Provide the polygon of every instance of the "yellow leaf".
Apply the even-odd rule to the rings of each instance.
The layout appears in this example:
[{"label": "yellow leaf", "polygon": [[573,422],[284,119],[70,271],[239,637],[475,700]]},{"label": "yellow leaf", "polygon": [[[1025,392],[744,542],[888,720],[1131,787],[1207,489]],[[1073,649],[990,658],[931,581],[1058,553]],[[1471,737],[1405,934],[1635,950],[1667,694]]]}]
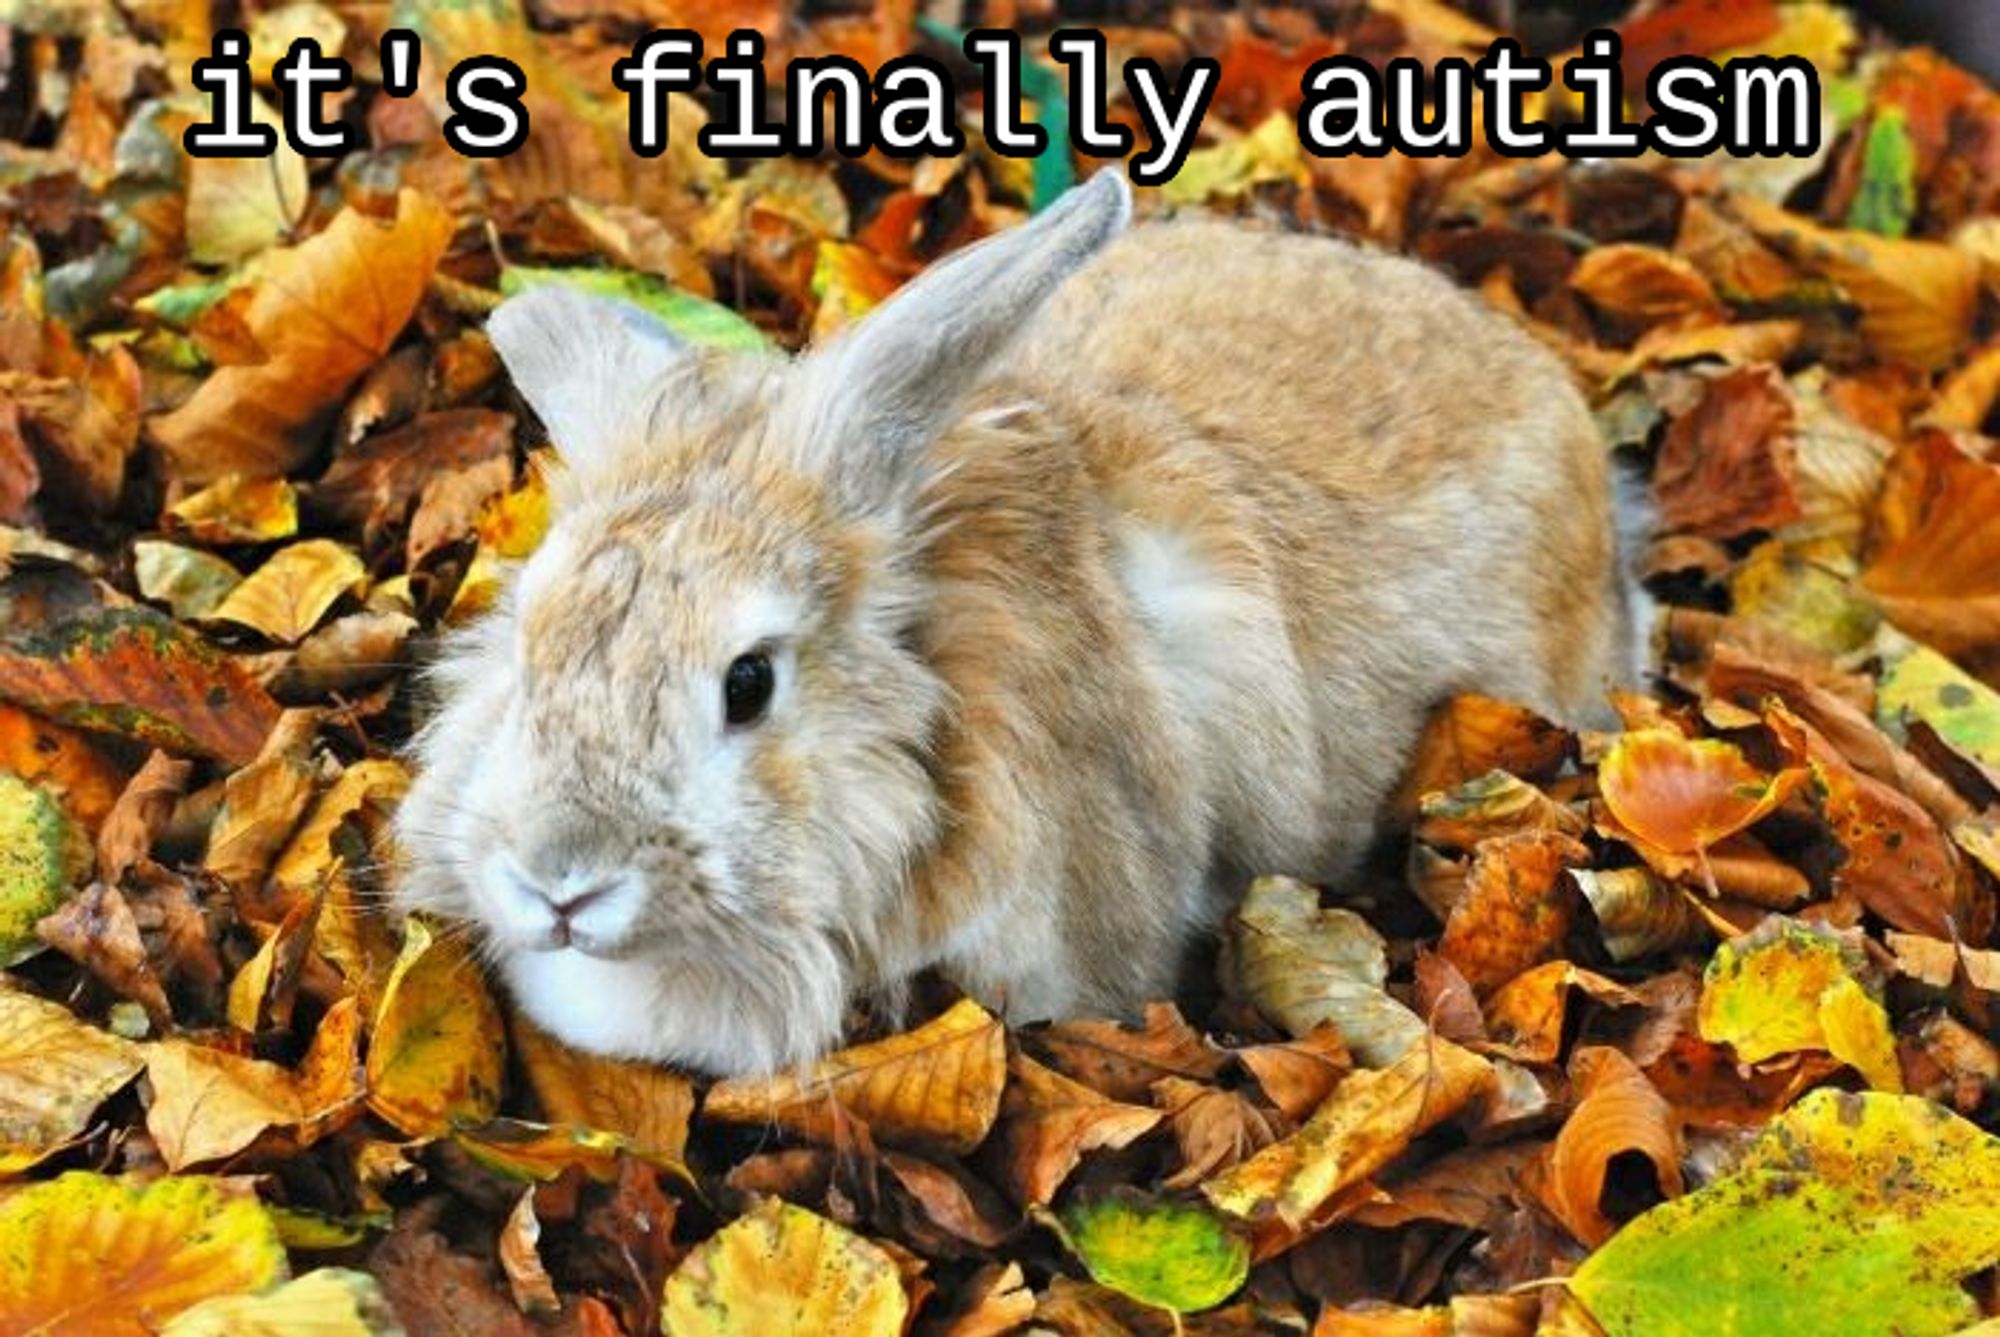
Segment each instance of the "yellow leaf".
[{"label": "yellow leaf", "polygon": [[365,578],[366,566],[349,548],[328,539],[311,539],[282,548],[232,590],[211,615],[215,620],[232,622],[259,631],[271,639],[288,644],[297,642],[313,629],[329,608]]},{"label": "yellow leaf", "polygon": [[217,1297],[181,1313],[161,1329],[163,1337],[316,1337],[362,1337],[400,1330],[393,1311],[375,1279],[359,1271],[322,1267],[264,1294]]},{"label": "yellow leaf", "polygon": [[322,231],[297,246],[267,253],[246,318],[251,334],[270,356],[260,364],[220,368],[181,407],[151,422],[151,431],[174,478],[205,483],[232,473],[274,478],[303,462],[316,442],[307,431],[362,373],[383,357],[411,316],[455,228],[450,214],[421,195],[407,190],[400,195],[396,221],[387,224],[347,208]]},{"label": "yellow leaf", "polygon": [[1202,1191],[1217,1208],[1243,1219],[1260,1220],[1273,1216],[1291,1228],[1299,1227],[1343,1189],[1353,1186],[1387,1165],[1424,1132],[1455,1113],[1492,1083],[1492,1065],[1466,1050],[1433,1036],[1415,1045],[1392,1067],[1349,1075],[1297,1133],[1270,1146],[1204,1185]]},{"label": "yellow leaf", "polygon": [[53,795],[10,774],[0,772],[0,966],[11,965],[40,951],[43,945],[35,930],[38,920],[56,909],[90,870],[90,848]]},{"label": "yellow leaf", "polygon": [[291,538],[298,532],[298,498],[292,484],[281,478],[249,479],[232,473],[181,500],[167,510],[163,519],[168,528],[204,544],[259,543]]},{"label": "yellow leaf", "polygon": [[437,1136],[456,1123],[484,1124],[497,1109],[504,1067],[505,1041],[501,1016],[473,959],[461,941],[434,938],[419,920],[407,921],[404,946],[384,990],[367,1059],[369,1108],[411,1136]]},{"label": "yellow leaf", "polygon": [[533,554],[546,534],[550,521],[550,500],[546,472],[555,466],[552,452],[544,450],[533,454],[520,480],[511,490],[488,502],[474,525],[481,551],[489,551],[502,560],[522,560]]},{"label": "yellow leaf", "polygon": [[782,1126],[818,1141],[837,1141],[843,1119],[858,1119],[880,1143],[930,1145],[962,1155],[983,1141],[997,1114],[1006,1074],[1005,1037],[1001,1023],[970,1000],[962,1000],[936,1019],[912,1031],[842,1051],[819,1061],[809,1075],[724,1081],[710,1090],[703,1108],[706,1116],[729,1122]]},{"label": "yellow leaf", "polygon": [[[310,202],[307,163],[279,134],[272,153],[250,157],[188,157],[185,223],[188,256],[198,264],[222,266],[237,265],[283,240]],[[252,95],[252,121],[278,129],[279,117],[262,97]]]},{"label": "yellow leaf", "polygon": [[1160,188],[1163,198],[1175,204],[1198,204],[1211,199],[1239,198],[1261,183],[1284,181],[1309,181],[1310,175],[1292,118],[1284,112],[1275,112],[1254,130],[1233,140],[1190,152],[1181,170]]},{"label": "yellow leaf", "polygon": [[144,1063],[138,1046],[80,1021],[65,1007],[7,987],[0,987],[0,1178],[19,1171],[49,1155],[84,1131],[98,1104],[133,1078]]},{"label": "yellow leaf", "polygon": [[1748,936],[1722,943],[1706,971],[1697,1015],[1700,1036],[1711,1043],[1729,1044],[1744,1063],[1757,1063],[1780,1055],[1823,1050],[1854,1068],[1879,1090],[1901,1092],[1901,1073],[1886,1012],[1854,975],[1863,964],[1860,954],[1828,931],[1775,915]]},{"label": "yellow leaf", "polygon": [[167,604],[175,617],[185,620],[210,617],[242,579],[241,574],[226,561],[207,552],[167,542],[143,540],[133,544],[134,575],[140,594],[146,599]]},{"label": "yellow leaf", "polygon": [[87,1333],[95,1337],[137,1337],[209,1298],[262,1291],[286,1277],[285,1255],[272,1220],[248,1190],[221,1179],[174,1177],[142,1182],[73,1171],[50,1182],[29,1185],[0,1201],[0,1333]]},{"label": "yellow leaf", "polygon": [[169,1167],[175,1170],[219,1160],[244,1150],[271,1129],[288,1134],[300,1148],[325,1135],[357,1108],[362,1095],[359,1079],[360,1011],[352,998],[336,1003],[322,1019],[308,1053],[296,1073],[274,1064],[174,1038],[147,1046],[146,1066],[153,1097],[147,1113],[147,1126]]},{"label": "yellow leaf", "polygon": [[571,1049],[518,1017],[514,1029],[515,1050],[550,1123],[615,1133],[645,1155],[679,1162],[685,1150],[694,1103],[693,1083],[680,1074],[656,1065],[605,1058]]},{"label": "yellow leaf", "polygon": [[369,758],[350,764],[318,799],[277,858],[270,874],[280,887],[297,895],[309,892],[324,879],[335,860],[331,839],[340,826],[367,806],[373,806],[386,816],[407,792],[410,784],[409,772],[400,762],[387,758]]},{"label": "yellow leaf", "polygon": [[663,1292],[661,1331],[669,1337],[752,1333],[851,1334],[855,1337],[899,1337],[908,1311],[908,1300],[895,1261],[876,1245],[819,1216],[774,1197],[694,1249],[668,1279]]},{"label": "yellow leaf", "polygon": [[1811,1332],[1949,1333],[1977,1320],[1979,1308],[1960,1282],[2000,1260],[2000,1141],[1927,1101],[1913,1097],[1815,1090],[1778,1118],[1722,1178],[1693,1194],[1655,1208],[1628,1225],[1580,1266],[1568,1285],[1603,1330],[1613,1334]]}]

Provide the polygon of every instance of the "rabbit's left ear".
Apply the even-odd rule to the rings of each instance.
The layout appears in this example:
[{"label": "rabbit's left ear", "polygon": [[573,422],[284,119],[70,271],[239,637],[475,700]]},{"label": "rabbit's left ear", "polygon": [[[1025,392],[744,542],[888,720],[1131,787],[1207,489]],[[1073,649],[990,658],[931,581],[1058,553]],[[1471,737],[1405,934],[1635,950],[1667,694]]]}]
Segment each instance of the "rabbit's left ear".
[{"label": "rabbit's left ear", "polygon": [[528,290],[502,303],[487,322],[487,332],[520,393],[546,425],[552,441],[569,464],[589,466],[644,431],[659,381],[688,355],[689,346],[643,311],[626,303],[591,296],[557,283]]},{"label": "rabbit's left ear", "polygon": [[806,466],[836,483],[836,493],[848,506],[866,510],[892,506],[906,495],[924,451],[952,422],[985,369],[1058,286],[1129,225],[1132,191],[1121,174],[1107,169],[1072,191],[1036,219],[955,254],[928,270],[803,365],[798,429]]}]

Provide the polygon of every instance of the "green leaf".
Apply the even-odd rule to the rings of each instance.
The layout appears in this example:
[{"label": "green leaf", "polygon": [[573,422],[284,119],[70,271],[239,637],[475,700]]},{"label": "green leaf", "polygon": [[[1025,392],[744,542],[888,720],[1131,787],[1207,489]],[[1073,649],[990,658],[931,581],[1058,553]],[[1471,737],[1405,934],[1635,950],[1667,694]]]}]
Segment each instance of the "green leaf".
[{"label": "green leaf", "polygon": [[0,774],[0,966],[12,965],[42,948],[35,932],[36,921],[55,910],[87,866],[89,853],[53,795],[10,774]]},{"label": "green leaf", "polygon": [[1814,1332],[1950,1333],[1978,1319],[1978,1308],[1958,1281],[2000,1262],[2000,1140],[1921,1098],[1818,1090],[1771,1124],[1732,1173],[1694,1194],[1660,1205],[1633,1221],[1586,1261],[1568,1284],[1599,1324],[1610,1334]]},{"label": "green leaf", "polygon": [[1893,238],[1907,237],[1918,202],[1916,182],[1916,156],[1902,109],[1887,105],[1878,110],[1871,124],[1863,146],[1861,180],[1847,215],[1846,226]]},{"label": "green leaf", "polygon": [[625,302],[650,314],[677,336],[697,346],[729,350],[759,350],[769,347],[763,332],[728,308],[676,288],[655,276],[608,268],[555,268],[509,265],[501,276],[501,291],[509,296],[550,284],[561,284],[594,296]]},{"label": "green leaf", "polygon": [[1145,1303],[1180,1313],[1195,1313],[1219,1305],[1242,1286],[1248,1275],[1251,1245],[1219,1216],[1199,1205],[1152,1198],[1123,1188],[1093,1202],[1070,1207],[1061,1216],[1067,1240],[1097,1282]]},{"label": "green leaf", "polygon": [[2000,767],[2000,695],[1939,653],[1913,643],[1907,653],[1891,662],[1882,675],[1877,698],[1877,719],[1887,732],[1901,738],[1911,718],[1927,723],[1945,742],[1987,767]]}]

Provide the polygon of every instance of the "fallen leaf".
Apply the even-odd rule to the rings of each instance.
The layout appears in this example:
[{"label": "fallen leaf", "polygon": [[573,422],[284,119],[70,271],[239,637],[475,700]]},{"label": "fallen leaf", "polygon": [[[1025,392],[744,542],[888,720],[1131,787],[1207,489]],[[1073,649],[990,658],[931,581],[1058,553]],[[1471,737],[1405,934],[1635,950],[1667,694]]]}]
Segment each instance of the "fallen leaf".
[{"label": "fallen leaf", "polygon": [[152,963],[129,904],[118,889],[97,881],[34,926],[41,940],[91,972],[116,994],[140,1004],[155,1024],[164,1026],[171,1021],[171,1007]]},{"label": "fallen leaf", "polygon": [[140,595],[149,600],[165,604],[178,620],[197,620],[211,616],[243,579],[240,572],[226,561],[207,552],[162,541],[141,540],[133,545],[134,576]]},{"label": "fallen leaf", "polygon": [[1003,1337],[1022,1328],[1034,1317],[1036,1304],[1019,1263],[1011,1262],[983,1267],[964,1287],[961,1306],[939,1327],[940,1337]]},{"label": "fallen leaf", "polygon": [[1136,1030],[1114,1022],[1095,1020],[1058,1021],[1027,1037],[1036,1055],[1060,1072],[1118,1101],[1142,1101],[1157,1081],[1171,1077],[1202,1081],[1213,1079],[1227,1061],[1227,1054],[1188,1025],[1172,1004],[1157,1003],[1146,1006],[1143,1028]]},{"label": "fallen leaf", "polygon": [[1298,1229],[1339,1193],[1385,1167],[1419,1135],[1448,1118],[1481,1093],[1492,1080],[1492,1066],[1464,1049],[1432,1038],[1415,1045],[1391,1067],[1351,1074],[1301,1129],[1201,1187],[1210,1202],[1232,1216],[1256,1222],[1273,1216],[1289,1228]]},{"label": "fallen leaf", "polygon": [[1426,794],[1421,801],[1415,832],[1418,839],[1432,846],[1471,851],[1487,838],[1548,830],[1581,837],[1587,829],[1587,820],[1571,807],[1556,802],[1540,789],[1502,771],[1493,771],[1450,789]]},{"label": "fallen leaf", "polygon": [[487,409],[465,408],[426,413],[393,430],[366,437],[340,451],[311,493],[311,508],[349,525],[361,527],[370,544],[382,530],[403,525],[426,488],[439,480],[497,460],[505,460],[512,450],[515,422],[512,415]]},{"label": "fallen leaf", "polygon": [[1543,1202],[1571,1234],[1593,1249],[1612,1236],[1621,1220],[1651,1206],[1653,1202],[1606,1202],[1621,1190],[1630,1193],[1630,1176],[1617,1173],[1617,1166],[1635,1156],[1649,1163],[1651,1180],[1647,1190],[1653,1199],[1678,1197],[1683,1190],[1680,1129],[1670,1107],[1633,1062],[1612,1048],[1592,1047],[1579,1050],[1569,1066],[1578,1101],[1548,1150],[1544,1165]]},{"label": "fallen leaf", "polygon": [[1913,719],[1930,726],[1942,740],[1982,766],[2000,773],[2000,693],[1966,674],[1945,657],[1925,647],[1912,644],[1885,667],[1880,681],[1876,708],[1878,722],[1893,734],[1903,734]]},{"label": "fallen leaf", "polygon": [[1424,1038],[1423,1022],[1386,992],[1387,964],[1383,939],[1351,910],[1321,908],[1315,888],[1287,878],[1258,878],[1251,886],[1230,928],[1228,974],[1232,992],[1244,998],[1298,1039],[1330,1022],[1348,1049],[1368,1065],[1392,1062]]},{"label": "fallen leaf", "polygon": [[1579,895],[1566,870],[1589,861],[1589,851],[1575,839],[1556,831],[1528,831],[1484,841],[1475,856],[1464,894],[1451,911],[1438,944],[1438,953],[1456,967],[1477,993],[1488,993],[1527,969],[1559,956],[1573,919]]},{"label": "fallen leaf", "polygon": [[1072,1206],[1061,1214],[1065,1238],[1096,1281],[1146,1304],[1183,1314],[1213,1308],[1241,1288],[1249,1274],[1250,1242],[1216,1214],[1198,1205],[1150,1197],[1128,1190]]},{"label": "fallen leaf", "polygon": [[562,1302],[541,1260],[537,1247],[542,1229],[534,1210],[534,1191],[532,1187],[521,1195],[501,1230],[497,1252],[516,1304],[524,1314],[545,1316],[560,1313]]},{"label": "fallen leaf", "polygon": [[1904,443],[1890,462],[1879,499],[1861,583],[1896,625],[1990,682],[2000,681],[2000,562],[2000,464],[1972,458],[1945,434],[1932,432]]},{"label": "fallen leaf", "polygon": [[1731,201],[1731,209],[1760,236],[1795,262],[1838,283],[1861,310],[1861,329],[1880,356],[1928,371],[1950,364],[1970,342],[1979,294],[1980,272],[1978,259],[1962,250],[1932,241],[1879,238],[1863,232],[1825,230],[1802,217],[1750,196],[1738,196]]},{"label": "fallen leaf", "polygon": [[150,608],[114,602],[93,582],[72,570],[19,571],[0,581],[0,689],[0,696],[70,724],[122,734],[176,753],[190,753],[240,765],[254,757],[278,715],[275,703],[237,663]]},{"label": "fallen leaf", "polygon": [[1532,784],[1551,780],[1571,753],[1570,734],[1524,707],[1478,695],[1460,694],[1450,699],[1432,715],[1417,745],[1406,777],[1387,807],[1392,816],[1406,823],[1415,817],[1424,794],[1449,790],[1495,770],[1504,771]]},{"label": "fallen leaf", "polygon": [[363,1097],[360,1052],[362,1017],[353,999],[345,999],[327,1011],[297,1071],[175,1037],[148,1045],[145,1060],[151,1095],[146,1124],[170,1169],[177,1171],[226,1159],[249,1148],[268,1132],[284,1133],[286,1149],[296,1152],[327,1135],[357,1111]]},{"label": "fallen leaf", "polygon": [[782,1126],[816,1141],[839,1143],[843,1120],[858,1120],[876,1141],[889,1145],[933,1146],[956,1153],[966,1152],[983,1140],[998,1114],[1006,1070],[1004,1030],[1000,1023],[971,1000],[963,1000],[935,1019],[911,1031],[839,1052],[819,1061],[808,1075],[723,1081],[709,1091],[702,1108],[705,1116],[727,1122]]},{"label": "fallen leaf", "polygon": [[1569,875],[1576,881],[1596,920],[1606,950],[1614,961],[1623,962],[1691,947],[1705,940],[1709,933],[1704,920],[1680,889],[1643,867],[1600,871],[1572,868]]},{"label": "fallen leaf", "polygon": [[1901,1080],[1887,1014],[1858,977],[1866,968],[1858,952],[1828,931],[1775,916],[1750,935],[1722,943],[1706,971],[1698,1014],[1701,1037],[1712,1043],[1728,1044],[1746,1064],[1807,1050],[1825,1051],[1858,1070],[1877,1089],[1899,1093]]},{"label": "fallen leaf", "polygon": [[199,543],[214,544],[271,542],[291,538],[298,532],[299,521],[297,492],[289,481],[277,478],[256,478],[230,473],[167,508],[162,520],[169,529]]},{"label": "fallen leaf", "polygon": [[1295,1121],[1302,1121],[1326,1099],[1340,1080],[1353,1070],[1353,1060],[1333,1025],[1321,1025],[1298,1040],[1246,1047],[1235,1052],[1238,1059],[1257,1081],[1259,1086],[1281,1112]]},{"label": "fallen leaf", "polygon": [[1580,993],[1602,1006],[1615,1008],[1639,1006],[1642,999],[1614,981],[1566,961],[1552,961],[1515,976],[1487,998],[1484,1013],[1487,1027],[1493,1038],[1493,1051],[1524,1063],[1541,1064],[1553,1062],[1560,1052],[1568,1018],[1568,1006],[1572,993]]},{"label": "fallen leaf", "polygon": [[1001,1132],[1001,1180],[1017,1201],[1026,1205],[1048,1204],[1089,1151],[1121,1149],[1156,1128],[1164,1118],[1162,1111],[1114,1101],[1033,1061],[1020,1053],[1007,1060],[1013,1080],[1006,1088],[1006,1113]]},{"label": "fallen leaf", "polygon": [[2000,950],[1972,948],[1959,943],[1894,931],[1885,934],[1885,943],[1894,955],[1898,969],[1906,976],[1938,988],[1950,987],[1961,972],[1974,988],[2000,994]]},{"label": "fallen leaf", "polygon": [[1216,1173],[1229,1168],[1276,1140],[1277,1134],[1266,1115],[1238,1092],[1176,1078],[1165,1078],[1154,1086],[1154,1098],[1166,1113],[1168,1126],[1179,1150],[1180,1167],[1160,1183],[1163,1188],[1176,1191],[1192,1188]]},{"label": "fallen leaf", "polygon": [[687,1077],[657,1065],[610,1059],[569,1048],[516,1015],[512,1029],[514,1049],[550,1123],[614,1132],[647,1155],[678,1162],[684,1153],[694,1106],[694,1089]]},{"label": "fallen leaf", "polygon": [[1567,1286],[1608,1333],[1751,1331],[1777,1325],[1789,1330],[1954,1331],[1978,1320],[1978,1307],[1959,1281],[2000,1259],[2000,1142],[1924,1100],[1883,1094],[1819,1091],[1778,1117],[1728,1176],[1639,1217],[1582,1264]]},{"label": "fallen leaf", "polygon": [[1569,277],[1569,285],[1609,316],[1643,327],[1670,320],[1719,320],[1724,310],[1708,280],[1690,261],[1654,247],[1632,244],[1610,244],[1587,251]]},{"label": "fallen leaf", "polygon": [[12,988],[0,987],[0,1179],[5,1179],[42,1160],[82,1134],[99,1105],[138,1073],[144,1062],[139,1049],[127,1041],[79,1021],[68,1009]]},{"label": "fallen leaf", "polygon": [[1711,846],[1767,817],[1805,782],[1807,771],[1797,766],[1768,775],[1751,766],[1736,747],[1717,739],[1692,740],[1671,729],[1650,729],[1621,735],[1599,763],[1598,778],[1602,798],[1612,817],[1640,845],[1674,857],[1700,859]]},{"label": "fallen leaf", "polygon": [[89,736],[53,723],[18,708],[0,702],[0,770],[56,796],[64,810],[85,832],[95,832],[105,820],[125,783],[126,770]]},{"label": "fallen leaf", "polygon": [[57,908],[89,870],[89,846],[50,792],[0,772],[0,965],[11,965],[42,949],[35,925]]},{"label": "fallen leaf", "polygon": [[491,1118],[498,1106],[505,1060],[504,1026],[500,1014],[462,940],[435,937],[418,919],[406,920],[404,946],[387,982],[373,1025],[366,1066],[369,1108],[411,1136],[437,1136],[456,1123],[480,1124]]},{"label": "fallen leaf", "polygon": [[[204,265],[233,267],[283,240],[311,202],[306,159],[280,135],[271,152],[248,157],[188,156],[185,224],[189,258]],[[277,130],[280,119],[263,98],[253,95],[249,102],[250,122]]]},{"label": "fallen leaf", "polygon": [[861,1337],[900,1337],[910,1304],[895,1262],[876,1245],[817,1215],[771,1198],[694,1249],[666,1282],[660,1319],[662,1331],[675,1337],[746,1332],[854,1333]]},{"label": "fallen leaf", "polygon": [[344,1268],[320,1268],[258,1295],[223,1296],[201,1302],[177,1315],[160,1329],[162,1337],[288,1337],[309,1331],[315,1337],[367,1337],[393,1330],[394,1314],[374,1277]]},{"label": "fallen leaf", "polygon": [[1796,413],[1784,379],[1774,367],[1762,366],[1733,370],[1709,381],[1694,410],[1674,417],[1665,435],[1653,476],[1653,491],[1663,524],[1671,530],[1727,540],[1754,530],[1775,529],[1800,519],[1804,513],[1795,480],[1797,470]]},{"label": "fallen leaf", "polygon": [[396,221],[387,224],[347,208],[323,230],[295,246],[266,252],[247,315],[251,334],[269,355],[254,366],[224,367],[212,374],[185,404],[149,424],[174,478],[207,483],[229,474],[271,478],[302,463],[312,446],[305,430],[331,408],[357,377],[386,353],[410,317],[454,230],[450,215],[421,195],[407,190],[399,197]]},{"label": "fallen leaf", "polygon": [[229,592],[212,614],[215,620],[248,627],[275,641],[292,645],[311,632],[330,607],[365,578],[367,568],[351,550],[330,540],[312,538],[279,550]]},{"label": "fallen leaf", "polygon": [[286,1278],[285,1254],[271,1219],[246,1187],[215,1179],[170,1177],[147,1182],[73,1171],[48,1182],[25,1186],[0,1199],[0,1236],[10,1243],[0,1254],[0,1330],[25,1333],[74,1332],[138,1337],[208,1298],[265,1290]]}]

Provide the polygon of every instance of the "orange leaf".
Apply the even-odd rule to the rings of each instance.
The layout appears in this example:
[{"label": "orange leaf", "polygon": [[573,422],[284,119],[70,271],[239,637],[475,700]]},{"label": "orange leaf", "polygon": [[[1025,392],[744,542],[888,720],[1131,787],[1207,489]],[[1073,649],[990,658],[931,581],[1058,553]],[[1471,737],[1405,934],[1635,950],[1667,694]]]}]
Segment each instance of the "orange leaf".
[{"label": "orange leaf", "polygon": [[1880,495],[1861,583],[1893,622],[1987,680],[2000,684],[2000,464],[1972,458],[1945,433],[1931,432],[1905,443],[1890,461]]},{"label": "orange leaf", "polygon": [[186,403],[150,424],[173,477],[204,483],[231,474],[270,478],[300,465],[315,445],[309,430],[359,376],[387,353],[414,311],[455,229],[450,213],[418,193],[406,190],[399,196],[397,218],[386,223],[347,208],[322,231],[296,246],[266,253],[246,318],[252,335],[269,356],[256,365],[224,367],[212,374]]},{"label": "orange leaf", "polygon": [[1122,1148],[1159,1125],[1163,1112],[1113,1101],[1017,1053],[1007,1063],[1014,1080],[1006,1090],[1007,1114],[1002,1133],[1002,1176],[1004,1184],[1022,1204],[1047,1204],[1088,1151]]},{"label": "orange leaf", "polygon": [[77,726],[120,733],[177,753],[193,753],[240,766],[255,757],[279,710],[263,688],[239,665],[150,608],[127,604],[73,569],[18,570],[0,583],[0,696]]},{"label": "orange leaf", "polygon": [[1471,694],[1455,696],[1433,714],[1415,750],[1411,767],[1389,809],[1400,822],[1414,818],[1424,794],[1451,789],[1498,769],[1532,783],[1552,779],[1572,750],[1570,734],[1523,706]]},{"label": "orange leaf", "polygon": [[1621,735],[1602,759],[1597,775],[1603,800],[1615,820],[1636,839],[1670,854],[1697,855],[1728,835],[1745,829],[1771,814],[1807,778],[1804,768],[1787,768],[1773,777],[1753,768],[1736,747],[1719,740],[1691,740],[1670,729],[1650,729]]},{"label": "orange leaf", "polygon": [[1451,911],[1438,945],[1438,953],[1456,967],[1477,993],[1487,993],[1530,968],[1559,955],[1580,898],[1575,883],[1563,874],[1568,868],[1589,862],[1589,852],[1581,843],[1562,833],[1531,831],[1484,841],[1475,857],[1464,894]]},{"label": "orange leaf", "polygon": [[1618,1223],[1654,1204],[1655,1197],[1610,1206],[1605,1200],[1614,1190],[1613,1164],[1635,1155],[1650,1163],[1657,1197],[1677,1197],[1683,1190],[1680,1131],[1671,1108],[1632,1061],[1614,1049],[1593,1047],[1580,1050],[1571,1063],[1572,1081],[1581,1098],[1546,1155],[1541,1197],[1550,1210],[1576,1238],[1593,1248],[1611,1236]]}]

